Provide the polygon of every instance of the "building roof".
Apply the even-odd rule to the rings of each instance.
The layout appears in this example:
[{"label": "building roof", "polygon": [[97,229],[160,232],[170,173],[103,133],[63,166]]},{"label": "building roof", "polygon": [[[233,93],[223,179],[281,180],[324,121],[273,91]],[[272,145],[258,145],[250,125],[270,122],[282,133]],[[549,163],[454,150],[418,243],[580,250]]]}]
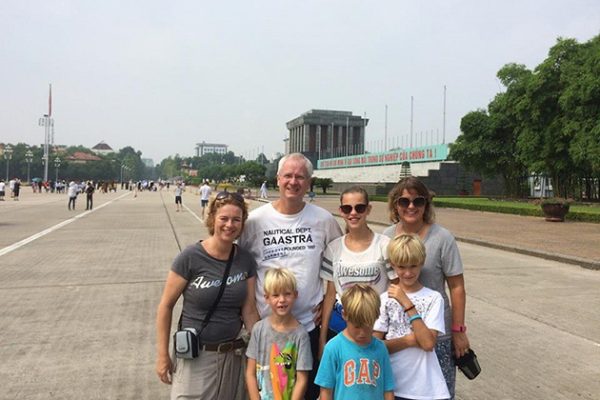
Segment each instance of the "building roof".
[{"label": "building roof", "polygon": [[306,124],[313,125],[331,125],[332,123],[339,126],[357,126],[366,127],[369,121],[370,120],[357,115],[353,115],[350,111],[312,109],[291,120],[286,123],[287,128],[290,129]]},{"label": "building roof", "polygon": [[92,146],[92,150],[108,150],[112,151],[113,149],[107,144],[103,141],[102,141],[96,145],[93,148]]},{"label": "building roof", "polygon": [[99,161],[102,159],[101,158],[92,154],[90,154],[82,152],[76,152],[66,158],[67,160],[72,161]]}]

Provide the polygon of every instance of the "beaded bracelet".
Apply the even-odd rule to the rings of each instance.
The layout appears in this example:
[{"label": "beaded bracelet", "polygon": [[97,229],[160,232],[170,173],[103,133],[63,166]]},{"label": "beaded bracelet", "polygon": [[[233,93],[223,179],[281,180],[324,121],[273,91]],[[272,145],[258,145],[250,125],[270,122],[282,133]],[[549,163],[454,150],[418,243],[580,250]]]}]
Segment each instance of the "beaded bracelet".
[{"label": "beaded bracelet", "polygon": [[420,314],[416,314],[412,316],[409,319],[409,323],[411,323],[416,320],[418,319],[422,319],[422,318]]}]

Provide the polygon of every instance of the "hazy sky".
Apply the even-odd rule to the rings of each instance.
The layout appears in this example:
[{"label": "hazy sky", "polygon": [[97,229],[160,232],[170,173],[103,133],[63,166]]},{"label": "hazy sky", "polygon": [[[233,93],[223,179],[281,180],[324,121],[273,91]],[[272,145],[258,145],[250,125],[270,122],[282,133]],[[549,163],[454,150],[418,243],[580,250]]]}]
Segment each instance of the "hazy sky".
[{"label": "hazy sky", "polygon": [[38,118],[47,112],[48,84],[52,83],[56,144],[93,146],[103,140],[116,150],[129,144],[157,162],[170,155],[192,156],[197,142],[227,143],[235,153],[254,158],[262,149],[269,158],[277,151],[283,152],[283,140],[287,135],[285,123],[310,109],[347,110],[359,115],[368,114],[367,149],[381,150],[385,129],[385,108],[388,104],[388,145],[406,144],[410,128],[410,96],[414,96],[414,134],[429,132],[427,142],[441,137],[443,118],[443,85],[447,86],[446,142],[456,139],[462,115],[485,106],[501,88],[495,74],[505,63],[518,62],[533,68],[543,60],[558,37],[571,37],[583,42],[600,33],[600,0],[411,1],[399,0],[373,1],[334,0],[210,1],[103,0],[53,1],[1,0],[0,5],[0,142],[42,144],[43,128],[38,126]]}]

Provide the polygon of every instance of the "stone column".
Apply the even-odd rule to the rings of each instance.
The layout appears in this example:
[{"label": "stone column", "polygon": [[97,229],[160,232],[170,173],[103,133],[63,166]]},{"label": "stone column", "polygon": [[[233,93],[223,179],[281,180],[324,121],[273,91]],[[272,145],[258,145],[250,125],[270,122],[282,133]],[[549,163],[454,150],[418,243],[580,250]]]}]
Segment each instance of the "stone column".
[{"label": "stone column", "polygon": [[363,154],[364,152],[365,131],[364,121],[363,124],[360,128],[359,135],[359,144],[358,148],[359,150],[359,154]]},{"label": "stone column", "polygon": [[348,155],[352,155],[355,154],[354,143],[355,142],[353,137],[354,133],[354,126],[349,126],[348,141]]},{"label": "stone column", "polygon": [[303,145],[306,152],[310,151],[309,145],[310,135],[310,127],[308,124],[304,124],[303,126],[304,138],[304,143]]},{"label": "stone column", "polygon": [[328,127],[328,139],[327,143],[328,153],[328,158],[333,158],[334,156],[334,144],[333,146],[334,140],[334,129],[335,129],[333,124],[329,124]]},{"label": "stone column", "polygon": [[315,150],[317,154],[318,159],[320,159],[321,155],[321,125],[317,125],[316,130],[316,146]]},{"label": "stone column", "polygon": [[294,130],[294,152],[298,152],[300,151],[299,146],[299,136],[298,127],[295,127]]}]

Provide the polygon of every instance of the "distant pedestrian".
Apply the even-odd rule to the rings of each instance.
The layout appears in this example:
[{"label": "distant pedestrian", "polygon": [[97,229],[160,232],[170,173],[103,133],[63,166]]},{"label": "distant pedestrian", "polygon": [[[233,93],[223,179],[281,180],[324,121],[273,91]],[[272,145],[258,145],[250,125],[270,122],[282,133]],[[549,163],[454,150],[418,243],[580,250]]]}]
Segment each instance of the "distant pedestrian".
[{"label": "distant pedestrian", "polygon": [[207,206],[212,192],[212,188],[208,185],[208,181],[206,179],[201,187],[200,186],[199,192],[201,199],[201,207],[202,211],[201,218],[204,219],[205,211],[205,210]]},{"label": "distant pedestrian", "polygon": [[88,181],[86,186],[84,190],[86,194],[86,210],[92,210],[93,206],[93,196],[95,189],[93,183],[90,181]]},{"label": "distant pedestrian", "polygon": [[15,181],[13,189],[13,198],[16,202],[17,201],[19,200],[20,188],[21,183],[20,179],[16,178],[15,177]]},{"label": "distant pedestrian", "polygon": [[175,190],[175,197],[176,211],[179,212],[182,206],[182,195],[183,189],[180,183],[177,183]]},{"label": "distant pedestrian", "polygon": [[68,188],[67,193],[69,198],[68,205],[68,209],[71,210],[71,209],[75,210],[75,203],[78,191],[78,187],[76,183],[73,181],[71,181]]},{"label": "distant pedestrian", "polygon": [[10,179],[8,185],[9,183],[9,187],[11,199],[14,195],[14,189],[15,179]]},{"label": "distant pedestrian", "polygon": [[5,191],[5,189],[6,185],[3,179],[0,179],[0,201],[4,201]]},{"label": "distant pedestrian", "polygon": [[264,181],[261,186],[260,189],[260,196],[262,199],[266,199],[268,198],[267,185],[267,181]]}]

